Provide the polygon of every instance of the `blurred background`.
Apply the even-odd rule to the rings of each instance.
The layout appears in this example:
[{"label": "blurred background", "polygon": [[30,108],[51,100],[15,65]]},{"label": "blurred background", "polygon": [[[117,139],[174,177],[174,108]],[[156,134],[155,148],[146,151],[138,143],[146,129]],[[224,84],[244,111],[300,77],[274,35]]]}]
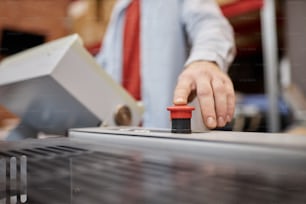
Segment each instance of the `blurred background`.
[{"label": "blurred background", "polygon": [[[235,118],[232,123],[227,125],[223,130],[262,132],[288,132],[306,135],[306,102],[305,98],[306,90],[305,78],[306,74],[306,0],[217,0],[223,13],[227,17],[234,28],[238,54],[228,73],[233,81],[237,96],[237,104]],[[84,41],[84,46],[94,57],[102,46],[102,40],[107,27],[115,0],[0,0],[0,61],[6,57],[27,49],[77,32]],[[15,126],[19,121],[18,117],[8,111],[0,105],[0,121],[1,131],[0,136]]]}]

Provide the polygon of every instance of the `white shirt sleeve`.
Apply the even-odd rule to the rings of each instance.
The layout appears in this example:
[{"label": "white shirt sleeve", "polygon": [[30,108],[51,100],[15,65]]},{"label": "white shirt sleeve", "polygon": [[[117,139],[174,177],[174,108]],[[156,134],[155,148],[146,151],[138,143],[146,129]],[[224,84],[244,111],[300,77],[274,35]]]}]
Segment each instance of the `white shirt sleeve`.
[{"label": "white shirt sleeve", "polygon": [[190,46],[190,54],[184,66],[186,66],[195,61],[203,60],[212,61],[216,62],[222,70],[227,71],[229,66],[232,62],[235,56],[236,52],[233,30],[230,24],[227,19],[223,16],[217,3],[213,0],[183,0],[182,9],[182,21],[185,27],[189,42]]}]

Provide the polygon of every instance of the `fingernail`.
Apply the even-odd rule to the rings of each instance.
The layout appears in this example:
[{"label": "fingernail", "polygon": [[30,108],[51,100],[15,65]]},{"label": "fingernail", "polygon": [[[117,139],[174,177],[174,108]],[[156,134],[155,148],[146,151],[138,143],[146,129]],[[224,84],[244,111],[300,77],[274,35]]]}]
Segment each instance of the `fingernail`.
[{"label": "fingernail", "polygon": [[174,101],[174,104],[185,104],[185,102],[183,98],[182,97],[178,97],[180,98],[176,98]]},{"label": "fingernail", "polygon": [[218,125],[220,126],[224,126],[225,124],[224,118],[222,117],[218,117]]},{"label": "fingernail", "polygon": [[227,122],[230,122],[231,120],[231,118],[228,114],[226,117]]},{"label": "fingernail", "polygon": [[214,118],[212,117],[208,117],[207,120],[207,125],[210,127],[215,127],[216,126],[216,122]]}]

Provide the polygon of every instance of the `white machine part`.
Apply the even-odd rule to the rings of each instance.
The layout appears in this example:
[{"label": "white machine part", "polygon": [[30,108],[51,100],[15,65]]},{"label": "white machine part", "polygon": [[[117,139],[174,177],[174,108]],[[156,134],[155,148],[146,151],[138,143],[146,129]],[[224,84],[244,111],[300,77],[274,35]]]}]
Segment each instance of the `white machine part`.
[{"label": "white machine part", "polygon": [[148,129],[140,127],[112,127],[100,127],[69,129],[69,138],[91,141],[95,143],[100,140],[105,140],[109,137],[110,138],[116,136],[119,141],[141,141],[152,146],[151,140],[157,138],[165,140],[177,141],[181,140],[185,142],[190,141],[225,144],[227,143],[232,144],[260,146],[267,146],[275,148],[300,148],[305,149],[306,145],[306,137],[297,134],[275,133],[249,132],[227,131],[218,131],[216,130],[212,131],[198,132],[193,130],[191,134],[183,134],[171,133],[171,129]]},{"label": "white machine part", "polygon": [[[129,125],[138,126],[141,121],[143,110],[132,97],[101,68],[83,46],[79,36],[75,34],[42,45],[14,55],[3,60],[0,65],[0,103],[21,118],[21,124],[19,128],[25,135],[39,132],[43,132],[49,134],[57,134],[61,135],[66,134],[69,128],[85,127],[102,125],[117,125],[114,116],[119,107],[127,107],[130,112],[131,117]],[[22,134],[21,137],[27,137]]]}]

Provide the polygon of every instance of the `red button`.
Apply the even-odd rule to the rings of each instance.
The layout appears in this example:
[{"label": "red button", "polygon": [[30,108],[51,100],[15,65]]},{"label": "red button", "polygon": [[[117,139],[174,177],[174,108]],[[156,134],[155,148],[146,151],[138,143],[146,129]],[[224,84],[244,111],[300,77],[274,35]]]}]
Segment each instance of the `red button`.
[{"label": "red button", "polygon": [[172,106],[167,108],[171,113],[170,115],[171,119],[190,119],[192,116],[192,112],[195,108],[191,106],[183,105],[175,105],[177,106]]}]

